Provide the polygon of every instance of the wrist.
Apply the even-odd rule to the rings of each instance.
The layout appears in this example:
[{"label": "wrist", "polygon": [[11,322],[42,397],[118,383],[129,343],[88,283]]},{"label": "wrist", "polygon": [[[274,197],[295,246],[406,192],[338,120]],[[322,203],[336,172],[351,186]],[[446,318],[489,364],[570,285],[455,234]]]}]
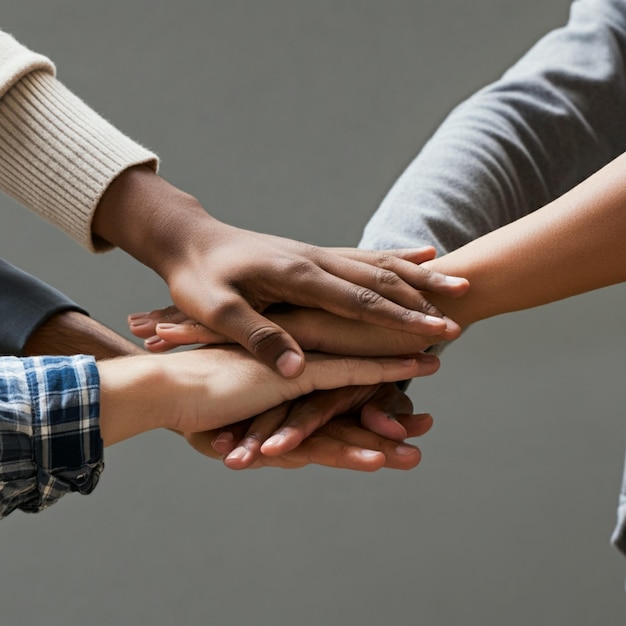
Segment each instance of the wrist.
[{"label": "wrist", "polygon": [[182,263],[181,256],[188,253],[187,246],[201,235],[205,237],[217,220],[208,215],[197,199],[170,184],[146,166],[136,166],[126,170],[113,181],[99,202],[92,224],[93,234],[119,247],[166,279],[172,267]]},{"label": "wrist", "polygon": [[102,438],[106,446],[157,428],[169,427],[173,408],[171,404],[175,396],[171,374],[167,372],[160,357],[149,355],[143,355],[109,360],[98,363],[100,379],[100,426]]}]

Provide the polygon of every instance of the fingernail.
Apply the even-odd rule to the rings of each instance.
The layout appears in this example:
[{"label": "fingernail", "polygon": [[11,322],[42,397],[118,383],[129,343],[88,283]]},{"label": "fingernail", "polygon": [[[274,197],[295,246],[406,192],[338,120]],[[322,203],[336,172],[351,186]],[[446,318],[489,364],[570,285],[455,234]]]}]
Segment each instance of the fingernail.
[{"label": "fingernail", "polygon": [[445,321],[441,318],[429,315],[425,315],[424,319],[429,323],[434,324],[440,325]]},{"label": "fingernail", "polygon": [[166,330],[172,329],[176,327],[177,326],[176,324],[168,323],[158,323],[157,325],[157,329]]},{"label": "fingernail", "polygon": [[158,336],[156,335],[144,340],[144,344],[147,345],[153,345],[163,340]]},{"label": "fingernail", "polygon": [[302,358],[299,354],[291,350],[287,350],[277,359],[276,364],[279,371],[283,376],[288,377],[294,376],[301,368]]},{"label": "fingernail", "polygon": [[403,433],[402,439],[406,438],[407,434],[407,432],[405,428],[393,415],[387,414],[387,416],[388,420],[394,423]]},{"label": "fingernail", "polygon": [[140,312],[138,313],[130,314],[128,317],[129,320],[134,320],[144,318],[146,317],[150,314],[146,312]]},{"label": "fingernail", "polygon": [[361,450],[359,454],[360,454],[360,456],[366,459],[369,459],[377,456],[382,453],[378,452],[380,451],[368,450]]},{"label": "fingernail", "polygon": [[439,358],[435,355],[426,353],[422,353],[420,360],[423,363],[429,363],[436,362]]},{"label": "fingernail", "polygon": [[446,282],[452,285],[458,285],[467,283],[466,279],[459,277],[445,275],[445,282]]},{"label": "fingernail", "polygon": [[213,444],[217,445],[230,443],[234,438],[233,434],[228,431],[226,431],[221,433],[213,440]]},{"label": "fingernail", "polygon": [[263,443],[263,447],[272,447],[277,446],[281,443],[283,439],[283,435],[279,434],[277,434],[272,436]]},{"label": "fingernail", "polygon": [[226,460],[243,460],[247,453],[248,452],[244,447],[240,446],[241,447],[238,447],[229,454],[227,455]]},{"label": "fingernail", "polygon": [[142,326],[147,324],[150,323],[150,320],[146,318],[138,318],[134,320],[129,318],[129,326],[134,328]]},{"label": "fingernail", "polygon": [[417,448],[412,447],[404,445],[400,445],[395,448],[395,452],[400,456],[406,456],[411,455],[416,453],[417,449]]}]

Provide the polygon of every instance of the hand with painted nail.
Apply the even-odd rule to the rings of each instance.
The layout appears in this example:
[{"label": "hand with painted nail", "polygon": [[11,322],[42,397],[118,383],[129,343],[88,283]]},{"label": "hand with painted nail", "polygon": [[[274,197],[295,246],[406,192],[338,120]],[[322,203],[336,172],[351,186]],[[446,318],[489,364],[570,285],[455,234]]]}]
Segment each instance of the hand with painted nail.
[{"label": "hand with painted nail", "polygon": [[[252,461],[225,461],[226,465],[234,469],[273,467],[296,469],[310,464],[369,472],[376,471],[384,467],[389,469],[408,470],[414,468],[421,460],[420,450],[414,445],[382,436],[362,428],[357,414],[336,416],[318,429],[294,449],[276,456],[258,455]],[[234,432],[228,430],[193,433],[184,435],[192,447],[206,456],[216,459],[226,459],[236,446],[235,441],[239,441],[252,420],[238,424]],[[427,414],[418,415],[398,414],[397,421],[406,438],[418,437],[429,431],[432,425],[432,417]]]},{"label": "hand with painted nail", "polygon": [[339,416],[351,415],[359,418],[361,429],[392,441],[401,442],[409,436],[401,421],[409,419],[421,421],[429,427],[433,420],[428,414],[414,415],[411,400],[394,383],[368,386],[353,386],[327,391],[318,391],[283,404],[241,424],[227,426],[215,435],[212,444],[215,451],[223,456],[225,465],[232,469],[244,469],[252,466],[261,457],[280,457],[293,451],[305,441]]}]

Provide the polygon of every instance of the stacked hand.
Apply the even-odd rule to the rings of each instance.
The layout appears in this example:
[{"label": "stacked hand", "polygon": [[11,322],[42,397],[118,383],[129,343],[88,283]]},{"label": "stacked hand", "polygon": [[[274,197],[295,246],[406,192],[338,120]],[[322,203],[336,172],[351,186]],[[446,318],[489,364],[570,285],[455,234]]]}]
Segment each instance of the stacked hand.
[{"label": "stacked hand", "polygon": [[[209,344],[234,342],[244,347],[262,363],[299,384],[307,366],[303,349],[339,355],[414,355],[438,341],[454,339],[461,333],[458,324],[444,317],[423,293],[460,297],[468,288],[467,280],[431,272],[419,265],[435,256],[433,247],[383,252],[322,248],[282,238],[250,232],[222,223],[207,214],[196,199],[180,191],[144,167],[134,167],[121,174],[105,192],[93,219],[93,234],[119,246],[157,272],[167,283],[175,306],[155,313],[134,315],[130,320],[132,333],[143,338],[149,351],[162,352],[174,346],[195,343]],[[325,423],[337,414],[352,414],[349,432],[358,446],[365,430],[355,430],[355,414],[371,431],[398,441],[415,431],[415,423],[391,419],[377,408],[369,391],[344,389],[329,396],[320,394],[292,405],[281,405],[286,398],[238,417],[247,421],[217,438],[206,435],[189,435],[191,444],[204,450],[217,448],[231,468],[258,464],[262,445],[262,459],[292,458],[304,447],[319,449],[320,436],[329,446],[352,445],[348,440],[328,435],[342,422]],[[254,379],[238,389],[263,398],[262,381]],[[420,359],[422,369],[404,378],[432,373]],[[271,411],[251,420],[250,416],[272,407]],[[299,394],[288,393],[290,398],[308,394],[303,388]],[[200,430],[186,426],[182,429],[190,433]],[[331,387],[341,387],[336,379]]]},{"label": "stacked hand", "polygon": [[194,320],[217,336],[241,344],[261,361],[287,377],[296,376],[305,368],[302,348],[287,330],[263,314],[273,304],[287,304],[328,311],[346,319],[358,320],[390,329],[432,337],[458,333],[458,325],[444,318],[419,290],[452,296],[464,294],[468,285],[466,280],[428,271],[419,264],[433,258],[433,247],[386,252],[372,252],[342,249],[326,249],[287,239],[243,230],[223,223],[209,216],[197,200],[163,180],[146,167],[137,166],[125,171],[109,187],[99,203],[93,222],[94,235],[119,246],[156,271],[167,283],[174,303],[185,319]]},{"label": "stacked hand", "polygon": [[[192,446],[210,456],[223,458],[226,465],[233,469],[270,465],[289,467],[312,462],[333,466],[372,471],[383,466],[408,469],[416,465],[421,457],[416,447],[398,443],[406,438],[425,434],[432,424],[430,415],[414,415],[410,399],[394,384],[370,386],[354,386],[328,391],[319,391],[277,406],[262,414],[216,432],[191,434],[186,437]],[[429,358],[419,352],[435,341],[431,338],[398,331],[393,331],[337,317],[324,311],[307,309],[294,309],[290,311],[271,314],[271,318],[289,331],[305,349],[317,349],[329,353],[348,353],[369,356],[380,354],[417,354],[419,359]],[[174,306],[147,314],[137,314],[129,317],[130,328],[135,335],[148,339],[147,345],[162,350],[173,345],[224,340],[192,320],[186,320]],[[433,374],[437,367],[421,368],[420,375]],[[454,334],[449,332],[445,338],[453,338]],[[157,334],[157,341],[149,342]]]}]

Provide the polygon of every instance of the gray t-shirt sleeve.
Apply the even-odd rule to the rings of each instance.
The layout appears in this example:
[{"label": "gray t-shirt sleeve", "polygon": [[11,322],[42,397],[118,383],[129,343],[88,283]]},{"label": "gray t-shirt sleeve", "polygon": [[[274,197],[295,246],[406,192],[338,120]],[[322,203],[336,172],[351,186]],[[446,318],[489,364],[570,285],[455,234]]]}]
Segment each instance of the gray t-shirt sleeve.
[{"label": "gray t-shirt sleeve", "polygon": [[74,310],[87,313],[61,292],[10,264],[0,259],[0,318],[2,322],[0,326],[0,355],[8,355],[21,356],[28,338],[41,324],[54,315],[63,311]]},{"label": "gray t-shirt sleeve", "polygon": [[379,249],[432,244],[443,254],[547,204],[626,150],[626,3],[621,0],[578,0],[573,3],[567,25],[546,35],[497,81],[478,92],[454,109],[392,188],[366,227],[360,247]]},{"label": "gray t-shirt sleeve", "polygon": [[[523,216],[555,199],[626,150],[626,2],[622,0],[576,0],[572,5],[568,25],[546,35],[499,80],[478,92],[454,110],[395,184],[365,229],[360,246],[375,249],[410,247],[425,243],[435,245],[440,253],[451,251],[480,236]],[[612,542],[626,554],[626,470],[617,523]]]}]

